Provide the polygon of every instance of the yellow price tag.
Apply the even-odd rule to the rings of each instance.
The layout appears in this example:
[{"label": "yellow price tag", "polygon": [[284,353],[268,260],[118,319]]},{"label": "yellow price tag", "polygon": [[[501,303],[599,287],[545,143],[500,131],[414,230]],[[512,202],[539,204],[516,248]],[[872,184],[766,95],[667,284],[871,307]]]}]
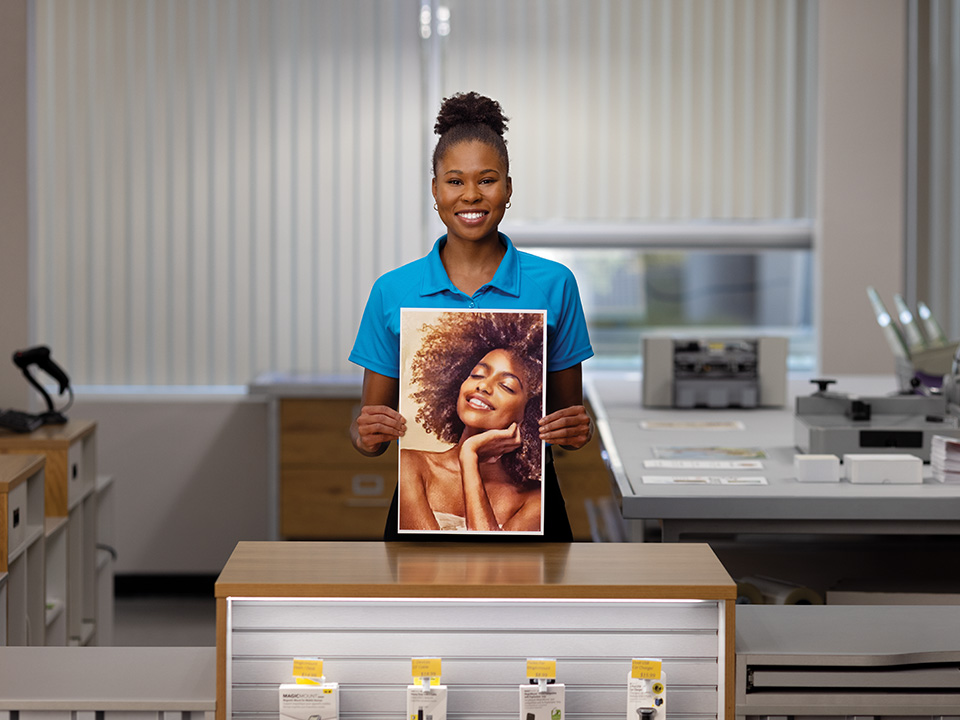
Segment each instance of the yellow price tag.
[{"label": "yellow price tag", "polygon": [[527,659],[527,679],[556,679],[556,661],[544,659]]},{"label": "yellow price tag", "polygon": [[661,678],[661,670],[662,662],[658,660],[646,659],[633,659],[631,675],[634,679],[650,679],[655,680]]},{"label": "yellow price tag", "polygon": [[411,673],[414,678],[430,677],[431,678],[439,678],[441,674],[441,658],[413,658]]},{"label": "yellow price tag", "polygon": [[293,677],[319,678],[323,676],[323,659],[295,658],[293,662]]}]

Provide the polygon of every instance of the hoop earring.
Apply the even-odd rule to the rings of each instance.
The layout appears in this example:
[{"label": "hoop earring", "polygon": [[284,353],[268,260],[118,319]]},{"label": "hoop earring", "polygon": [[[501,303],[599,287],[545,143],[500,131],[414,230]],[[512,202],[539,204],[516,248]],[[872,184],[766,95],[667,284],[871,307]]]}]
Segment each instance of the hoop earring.
[{"label": "hoop earring", "polygon": [[509,200],[505,207],[505,209],[507,209],[511,208],[512,204]]},{"label": "hoop earring", "polygon": [[438,206],[436,202],[433,206],[433,209],[436,211],[438,211]]}]

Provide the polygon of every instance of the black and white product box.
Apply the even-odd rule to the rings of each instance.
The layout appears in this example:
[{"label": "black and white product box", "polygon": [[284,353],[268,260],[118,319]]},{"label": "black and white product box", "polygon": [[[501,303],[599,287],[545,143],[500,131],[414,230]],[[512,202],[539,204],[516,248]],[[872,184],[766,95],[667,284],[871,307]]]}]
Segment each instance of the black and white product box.
[{"label": "black and white product box", "polygon": [[656,679],[640,679],[632,677],[632,673],[628,673],[627,700],[627,720],[666,720],[666,687],[665,674],[661,672],[660,677]]},{"label": "black and white product box", "polygon": [[296,684],[280,684],[279,689],[279,720],[338,720],[339,706],[339,689],[337,683],[329,683],[322,685]]},{"label": "black and white product box", "polygon": [[562,720],[565,712],[564,705],[564,694],[565,686],[561,684],[549,684],[542,692],[539,685],[520,685],[520,720]]},{"label": "black and white product box", "polygon": [[431,686],[428,690],[421,686],[412,685],[407,687],[407,701],[406,705],[407,711],[406,718],[414,720],[447,720],[447,687],[443,685]]}]

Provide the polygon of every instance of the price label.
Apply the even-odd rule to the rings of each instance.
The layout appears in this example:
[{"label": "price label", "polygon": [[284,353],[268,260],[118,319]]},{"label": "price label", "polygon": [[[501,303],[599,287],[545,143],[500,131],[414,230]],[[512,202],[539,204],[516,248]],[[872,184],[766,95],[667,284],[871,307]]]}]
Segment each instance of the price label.
[{"label": "price label", "polygon": [[293,677],[318,678],[323,677],[323,660],[312,658],[295,658],[293,662]]},{"label": "price label", "polygon": [[631,675],[633,679],[650,680],[658,680],[661,676],[661,669],[662,663],[660,660],[648,659],[633,659]]},{"label": "price label", "polygon": [[435,678],[439,678],[441,674],[441,658],[412,658],[412,676],[416,679],[426,677]]},{"label": "price label", "polygon": [[548,659],[527,659],[527,679],[556,679],[556,661]]}]

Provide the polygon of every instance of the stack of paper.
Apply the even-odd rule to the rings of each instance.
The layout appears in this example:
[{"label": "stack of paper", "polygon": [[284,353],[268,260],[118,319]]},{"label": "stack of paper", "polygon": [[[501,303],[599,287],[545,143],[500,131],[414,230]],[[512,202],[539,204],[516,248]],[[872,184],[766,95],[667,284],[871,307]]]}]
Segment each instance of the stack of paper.
[{"label": "stack of paper", "polygon": [[933,477],[936,481],[951,483],[960,483],[960,439],[936,435],[931,439],[931,451],[930,460]]}]

